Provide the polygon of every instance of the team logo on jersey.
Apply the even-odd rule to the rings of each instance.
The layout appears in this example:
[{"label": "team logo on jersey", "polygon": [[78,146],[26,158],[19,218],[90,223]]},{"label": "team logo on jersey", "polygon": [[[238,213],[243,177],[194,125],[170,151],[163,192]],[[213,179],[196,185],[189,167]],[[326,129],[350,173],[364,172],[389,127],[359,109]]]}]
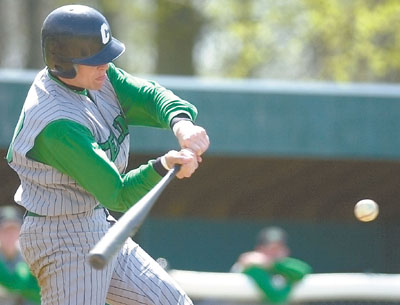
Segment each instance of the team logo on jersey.
[{"label": "team logo on jersey", "polygon": [[128,134],[129,134],[129,130],[124,118],[122,115],[118,115],[114,120],[113,122],[113,126],[118,134],[114,134],[110,129],[110,134],[108,138],[105,142],[99,143],[99,144],[103,151],[109,151],[111,161],[115,161],[117,157],[120,150],[120,146],[123,142]]},{"label": "team logo on jersey", "polygon": [[107,44],[109,41],[111,36],[110,34],[110,30],[107,24],[105,23],[103,23],[100,30],[102,38],[102,42],[103,44]]}]

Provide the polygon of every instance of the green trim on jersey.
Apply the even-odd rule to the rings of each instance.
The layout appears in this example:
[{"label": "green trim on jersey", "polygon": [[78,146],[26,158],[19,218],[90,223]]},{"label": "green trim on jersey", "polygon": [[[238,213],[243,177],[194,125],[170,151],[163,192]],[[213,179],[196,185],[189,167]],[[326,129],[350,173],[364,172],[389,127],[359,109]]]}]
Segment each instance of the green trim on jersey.
[{"label": "green trim on jersey", "polygon": [[186,113],[194,122],[197,116],[197,111],[196,107],[178,97],[170,91],[156,83],[132,76],[110,62],[107,72],[108,77],[117,95],[127,121],[127,125],[136,125],[149,126],[163,128],[168,128],[173,117],[181,113]]},{"label": "green trim on jersey", "polygon": [[55,168],[61,172],[71,177],[87,191],[93,195],[102,205],[114,211],[123,212],[127,210],[148,192],[155,184],[161,180],[161,176],[155,171],[152,165],[152,161],[133,170],[124,175],[120,174],[114,163],[109,160],[106,154],[100,147],[94,138],[89,129],[78,123],[65,119],[60,119],[52,122],[45,127],[36,138],[34,146],[27,154],[27,157]]}]

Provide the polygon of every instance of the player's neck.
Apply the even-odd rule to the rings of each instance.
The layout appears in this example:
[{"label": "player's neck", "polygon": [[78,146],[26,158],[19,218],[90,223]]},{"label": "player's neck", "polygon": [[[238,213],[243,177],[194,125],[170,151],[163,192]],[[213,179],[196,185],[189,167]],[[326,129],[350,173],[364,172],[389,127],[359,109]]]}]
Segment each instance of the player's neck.
[{"label": "player's neck", "polygon": [[57,79],[61,82],[67,87],[75,91],[82,91],[86,89],[78,86],[75,86],[69,79],[61,78],[62,77],[57,77]]},{"label": "player's neck", "polygon": [[51,71],[48,71],[49,74],[52,79],[53,79],[64,86],[74,91],[79,92],[83,92],[87,89],[81,87],[75,86],[71,84],[68,83],[70,82],[66,79],[58,77],[52,74]]}]

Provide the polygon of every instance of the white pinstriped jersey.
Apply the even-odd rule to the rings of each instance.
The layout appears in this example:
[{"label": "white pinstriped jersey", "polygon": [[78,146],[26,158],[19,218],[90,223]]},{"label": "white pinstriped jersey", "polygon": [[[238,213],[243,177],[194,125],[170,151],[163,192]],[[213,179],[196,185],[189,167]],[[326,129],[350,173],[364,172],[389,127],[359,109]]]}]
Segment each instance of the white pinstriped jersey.
[{"label": "white pinstriped jersey", "polygon": [[86,212],[92,210],[98,203],[93,196],[77,184],[75,180],[53,168],[47,165],[29,159],[25,156],[33,147],[35,139],[38,135],[50,122],[61,119],[67,119],[78,123],[88,128],[105,151],[109,159],[114,162],[120,173],[124,172],[127,166],[129,151],[129,137],[120,105],[117,99],[116,94],[108,78],[100,90],[88,91],[94,101],[82,94],[77,93],[63,86],[50,78],[45,68],[36,77],[28,93],[12,145],[12,161],[10,165],[18,174],[21,181],[21,185],[15,195],[15,201],[30,211],[40,215],[54,216]]}]

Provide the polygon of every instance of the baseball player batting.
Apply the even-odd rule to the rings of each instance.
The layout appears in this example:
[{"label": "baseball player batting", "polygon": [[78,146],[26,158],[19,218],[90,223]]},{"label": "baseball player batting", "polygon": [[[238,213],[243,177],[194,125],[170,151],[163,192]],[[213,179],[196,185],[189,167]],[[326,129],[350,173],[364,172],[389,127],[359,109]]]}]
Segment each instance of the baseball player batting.
[{"label": "baseball player batting", "polygon": [[[190,177],[196,170],[202,154],[208,149],[209,141],[206,131],[193,123],[197,114],[196,108],[156,83],[134,77],[111,63],[125,51],[125,45],[112,36],[108,22],[102,14],[88,6],[71,5],[61,7],[50,13],[44,21],[42,29],[42,50],[46,67],[38,73],[28,93],[7,154],[8,163],[18,174],[21,184],[15,195],[15,200],[27,210],[21,230],[20,242],[23,255],[40,284],[42,304],[94,304],[192,304],[191,300],[163,269],[131,239],[127,240],[121,250],[103,270],[92,269],[87,260],[89,251],[107,231],[113,222],[107,210],[126,211],[158,183],[167,172],[177,164],[182,165],[176,176],[180,178]],[[182,150],[176,151],[172,150],[160,157],[125,173],[129,152],[129,138],[128,125],[139,125],[173,129]]]}]

